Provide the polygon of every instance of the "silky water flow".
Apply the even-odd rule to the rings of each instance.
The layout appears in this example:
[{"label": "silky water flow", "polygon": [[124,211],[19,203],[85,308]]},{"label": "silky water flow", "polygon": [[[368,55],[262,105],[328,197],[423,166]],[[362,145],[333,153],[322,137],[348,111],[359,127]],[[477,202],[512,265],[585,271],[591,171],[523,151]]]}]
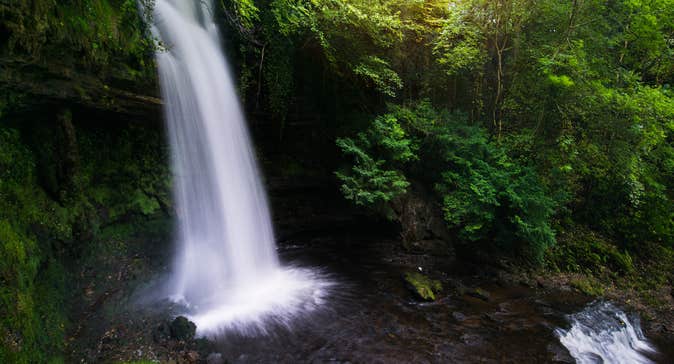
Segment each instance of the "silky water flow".
[{"label": "silky water flow", "polygon": [[185,315],[197,324],[197,334],[208,336],[233,329],[242,332],[264,332],[270,321],[288,326],[294,318],[321,305],[331,284],[315,270],[282,265],[279,261],[268,205],[242,111],[212,15],[210,1],[176,0],[156,0],[152,14],[152,32],[160,42],[156,56],[170,145],[174,177],[174,196],[177,214],[177,251],[166,295],[185,306]]}]

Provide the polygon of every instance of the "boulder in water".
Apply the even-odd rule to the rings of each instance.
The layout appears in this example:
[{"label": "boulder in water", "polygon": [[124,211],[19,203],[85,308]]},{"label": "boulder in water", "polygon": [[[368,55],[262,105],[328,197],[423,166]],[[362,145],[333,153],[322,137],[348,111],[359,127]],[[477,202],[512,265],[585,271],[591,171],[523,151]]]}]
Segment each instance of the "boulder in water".
[{"label": "boulder in water", "polygon": [[571,364],[576,363],[576,360],[572,357],[567,349],[557,344],[552,343],[547,346],[547,351],[551,354],[551,358],[552,362],[557,363],[562,363]]},{"label": "boulder in water", "polygon": [[456,321],[461,322],[465,321],[467,319],[466,315],[460,312],[456,312],[456,311],[452,313],[452,316]]},{"label": "boulder in water", "polygon": [[182,363],[191,364],[197,364],[199,361],[199,356],[198,352],[194,351],[188,351],[184,353]]},{"label": "boulder in water", "polygon": [[196,331],[196,325],[183,316],[179,316],[171,322],[170,327],[170,331],[171,335],[174,339],[187,341],[193,339],[195,335]]},{"label": "boulder in water", "polygon": [[218,353],[212,353],[207,356],[206,361],[207,364],[225,364],[225,360],[222,358],[222,354]]},{"label": "boulder in water", "polygon": [[490,293],[480,288],[476,288],[468,291],[467,294],[470,296],[480,299],[484,301],[489,301],[490,299]]},{"label": "boulder in water", "polygon": [[409,272],[405,274],[404,278],[406,282],[410,287],[415,294],[422,299],[432,301],[436,299],[436,293],[442,290],[442,286],[441,281],[433,280],[422,274],[418,272]]},{"label": "boulder in water", "polygon": [[171,326],[167,321],[163,321],[152,331],[153,340],[159,344],[167,342],[171,339]]}]

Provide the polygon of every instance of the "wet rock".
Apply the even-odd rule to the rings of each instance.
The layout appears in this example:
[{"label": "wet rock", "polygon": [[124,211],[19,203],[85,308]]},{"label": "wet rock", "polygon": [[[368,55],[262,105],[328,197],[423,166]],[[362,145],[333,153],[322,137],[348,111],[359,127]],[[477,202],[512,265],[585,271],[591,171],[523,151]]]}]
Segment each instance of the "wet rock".
[{"label": "wet rock", "polygon": [[114,327],[104,333],[102,337],[101,337],[99,341],[99,345],[100,351],[109,351],[113,349],[119,345],[120,340],[120,336],[118,331]]},{"label": "wet rock", "polygon": [[180,363],[191,364],[195,364],[199,362],[199,354],[195,351],[188,351],[184,353],[182,362]]},{"label": "wet rock", "polygon": [[438,280],[433,280],[422,274],[418,272],[409,272],[405,274],[404,278],[409,287],[415,295],[422,299],[431,301],[436,299],[436,293],[442,290],[442,285]]},{"label": "wet rock", "polygon": [[473,334],[462,334],[460,338],[463,343],[470,346],[475,346],[480,344],[484,341],[483,340],[479,335]]},{"label": "wet rock", "polygon": [[537,277],[536,279],[536,283],[539,288],[546,289],[552,289],[553,287],[553,283],[547,280],[543,277]]},{"label": "wet rock", "polygon": [[674,332],[674,330],[671,329],[673,328],[668,327],[666,323],[660,322],[655,321],[655,322],[650,323],[649,327],[649,331],[656,334],[666,334],[669,332]]},{"label": "wet rock", "polygon": [[400,224],[403,244],[408,250],[442,256],[446,259],[452,259],[455,253],[452,245],[448,243],[453,238],[443,218],[443,214],[431,192],[424,190],[420,184],[413,183],[413,188],[403,195],[397,197],[390,202],[396,219]]},{"label": "wet rock", "polygon": [[489,301],[490,300],[490,296],[489,292],[479,288],[474,288],[476,289],[469,290],[467,293],[468,295],[485,301]]},{"label": "wet rock", "polygon": [[206,361],[207,364],[223,364],[226,362],[225,361],[220,353],[212,353],[207,356]]},{"label": "wet rock", "polygon": [[548,345],[547,349],[552,355],[552,362],[557,363],[576,363],[575,359],[571,356],[567,349],[557,344],[552,344],[552,343]]},{"label": "wet rock", "polygon": [[407,249],[413,252],[422,253],[427,253],[436,256],[445,256],[453,254],[452,246],[447,242],[443,240],[437,239],[426,239],[424,240],[420,240],[408,242],[406,245]]},{"label": "wet rock", "polygon": [[455,279],[450,279],[448,282],[450,290],[451,291],[455,292],[456,294],[460,296],[465,294],[467,289],[464,284],[460,281]]},{"label": "wet rock", "polygon": [[452,315],[455,320],[459,322],[462,322],[466,320],[466,315],[460,312],[453,312]]},{"label": "wet rock", "polygon": [[168,322],[162,322],[153,330],[152,335],[154,342],[159,344],[164,343],[170,340],[172,335],[171,332],[171,328]]},{"label": "wet rock", "polygon": [[193,341],[193,347],[199,352],[202,357],[206,357],[210,354],[214,353],[215,347],[214,348],[214,343],[205,338],[198,338]]},{"label": "wet rock", "polygon": [[495,323],[499,323],[503,320],[501,320],[494,314],[490,313],[485,313],[483,314],[482,314],[481,318],[487,321],[493,322]]},{"label": "wet rock", "polygon": [[178,316],[170,325],[170,329],[171,337],[178,340],[184,340],[186,341],[191,340],[194,338],[196,331],[196,325],[183,316]]},{"label": "wet rock", "polygon": [[[108,112],[112,112],[127,116],[142,117],[160,115],[162,101],[154,95],[145,95],[136,93],[142,87],[131,87],[125,86],[121,88],[109,87],[101,78],[89,73],[76,71],[68,67],[50,63],[48,68],[44,65],[33,63],[27,63],[24,59],[3,57],[0,61],[0,69],[4,70],[0,76],[0,88],[4,90],[19,90],[29,96],[21,99],[22,106],[26,108],[33,107],[37,104],[46,102],[60,104],[79,104],[89,108]],[[144,90],[154,90],[154,80],[148,80]],[[25,68],[29,68],[33,71],[25,72]],[[108,75],[119,79],[117,75]]]}]

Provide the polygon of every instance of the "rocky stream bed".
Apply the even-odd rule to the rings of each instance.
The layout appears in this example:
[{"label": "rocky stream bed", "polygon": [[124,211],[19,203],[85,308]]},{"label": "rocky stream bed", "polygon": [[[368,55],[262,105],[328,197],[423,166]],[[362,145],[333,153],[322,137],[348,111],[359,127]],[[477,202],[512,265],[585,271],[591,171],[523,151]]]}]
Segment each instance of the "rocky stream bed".
[{"label": "rocky stream bed", "polygon": [[[103,362],[114,363],[141,360],[172,363],[412,363],[574,363],[573,359],[554,333],[555,327],[568,328],[569,323],[565,315],[581,310],[591,299],[573,290],[518,281],[502,272],[469,265],[447,264],[423,254],[415,254],[400,250],[398,242],[386,237],[341,233],[320,237],[301,237],[280,244],[280,256],[287,263],[320,268],[336,283],[323,307],[288,325],[269,325],[266,334],[251,335],[228,333],[213,340],[192,339],[190,335],[175,334],[170,323],[177,313],[167,305],[140,306],[135,304],[139,290],[167,269],[165,253],[140,247],[138,252],[127,252],[108,264],[102,264],[96,269],[110,269],[107,282],[98,287],[84,286],[84,298],[79,307],[77,326],[72,329],[68,346],[69,361],[86,363]],[[434,302],[417,299],[403,279],[404,272],[420,270],[429,276],[440,281],[443,287]],[[674,338],[666,333],[651,330],[652,325],[644,324],[646,334],[660,351],[650,358],[656,362],[667,363],[674,358],[673,346]],[[83,269],[83,282],[96,276],[95,269]]]}]

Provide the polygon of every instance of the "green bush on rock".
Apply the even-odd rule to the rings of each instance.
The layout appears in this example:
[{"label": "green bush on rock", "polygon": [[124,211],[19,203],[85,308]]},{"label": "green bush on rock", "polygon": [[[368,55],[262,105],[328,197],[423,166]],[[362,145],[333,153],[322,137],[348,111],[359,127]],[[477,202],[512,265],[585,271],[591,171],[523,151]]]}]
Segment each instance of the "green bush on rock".
[{"label": "green bush on rock", "polygon": [[544,251],[555,242],[554,232],[550,226],[550,220],[555,208],[555,201],[548,195],[535,170],[510,157],[506,149],[490,140],[485,130],[468,122],[463,114],[437,110],[426,100],[409,106],[389,105],[389,113],[377,117],[368,128],[353,138],[341,138],[336,141],[345,155],[352,157],[353,165],[336,173],[341,182],[344,196],[359,205],[390,213],[389,202],[395,197],[405,193],[412,179],[435,187],[437,199],[442,206],[446,222],[464,241],[492,245],[534,263],[541,263]]},{"label": "green bush on rock", "polygon": [[397,196],[406,192],[409,183],[401,171],[404,164],[413,160],[417,159],[412,142],[394,116],[390,115],[385,115],[375,119],[372,125],[367,131],[359,133],[355,139],[347,138],[337,138],[337,145],[345,155],[350,156],[353,160],[353,165],[347,170],[335,172],[337,176],[342,182],[341,190],[346,199],[353,201],[357,205],[376,207],[384,210],[388,209],[387,203]]}]

